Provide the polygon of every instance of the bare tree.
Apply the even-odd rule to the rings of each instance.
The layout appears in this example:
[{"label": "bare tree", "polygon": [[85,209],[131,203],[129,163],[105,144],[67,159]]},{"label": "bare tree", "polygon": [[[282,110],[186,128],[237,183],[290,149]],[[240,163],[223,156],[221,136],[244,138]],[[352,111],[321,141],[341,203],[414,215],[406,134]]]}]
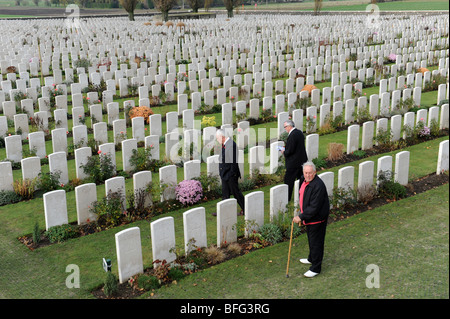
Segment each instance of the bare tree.
[{"label": "bare tree", "polygon": [[317,15],[318,15],[322,7],[323,1],[321,0],[314,0],[314,14]]},{"label": "bare tree", "polygon": [[163,21],[168,21],[168,15],[170,10],[177,4],[177,0],[153,0],[153,2],[155,6],[155,8],[161,12],[162,14]]},{"label": "bare tree", "polygon": [[224,4],[227,11],[227,14],[229,18],[233,17],[233,9],[238,6],[242,4],[242,0],[224,0]]},{"label": "bare tree", "polygon": [[205,3],[204,5],[205,11],[209,11],[209,9],[213,1],[214,0],[205,0],[204,3]]},{"label": "bare tree", "polygon": [[128,14],[129,19],[130,21],[134,21],[134,10],[135,10],[137,5],[142,1],[140,0],[119,0],[120,5],[123,7]]},{"label": "bare tree", "polygon": [[198,12],[198,9],[203,6],[203,2],[205,2],[202,0],[187,0],[187,1],[193,12]]}]

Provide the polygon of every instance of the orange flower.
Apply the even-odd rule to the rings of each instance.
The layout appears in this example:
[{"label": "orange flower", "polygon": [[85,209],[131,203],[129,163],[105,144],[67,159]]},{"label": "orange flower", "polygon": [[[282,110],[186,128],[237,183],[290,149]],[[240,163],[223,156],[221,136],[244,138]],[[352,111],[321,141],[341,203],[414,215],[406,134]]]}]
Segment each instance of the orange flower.
[{"label": "orange flower", "polygon": [[317,87],[313,85],[312,85],[309,84],[305,85],[301,91],[308,91],[309,94],[311,94],[312,90],[317,89]]},{"label": "orange flower", "polygon": [[130,119],[132,119],[136,117],[144,117],[146,123],[149,123],[149,116],[154,114],[150,107],[144,106],[139,106],[137,107],[133,107],[129,112]]}]

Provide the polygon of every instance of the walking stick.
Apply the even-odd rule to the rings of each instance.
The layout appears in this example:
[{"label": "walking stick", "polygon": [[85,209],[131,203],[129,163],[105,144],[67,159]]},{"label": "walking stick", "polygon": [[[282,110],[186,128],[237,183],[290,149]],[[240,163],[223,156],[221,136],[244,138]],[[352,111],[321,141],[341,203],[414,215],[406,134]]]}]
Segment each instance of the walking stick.
[{"label": "walking stick", "polygon": [[286,273],[286,278],[289,278],[289,268],[290,258],[292,242],[293,234],[294,221],[292,219],[291,227],[290,242],[289,246],[288,259]]}]

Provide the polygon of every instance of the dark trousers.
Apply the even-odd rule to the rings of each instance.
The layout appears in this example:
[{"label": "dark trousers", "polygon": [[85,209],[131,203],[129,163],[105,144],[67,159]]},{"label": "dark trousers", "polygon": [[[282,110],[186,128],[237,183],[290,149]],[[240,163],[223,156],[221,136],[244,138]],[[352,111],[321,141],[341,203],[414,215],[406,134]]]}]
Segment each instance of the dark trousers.
[{"label": "dark trousers", "polygon": [[326,221],[318,224],[308,225],[306,227],[310,253],[309,251],[308,261],[311,262],[311,266],[309,270],[313,272],[319,273],[321,272],[321,268],[324,251],[325,236],[327,223]]},{"label": "dark trousers", "polygon": [[222,199],[229,199],[231,194],[232,195],[233,195],[239,205],[244,213],[245,211],[244,197],[243,195],[239,188],[238,183],[238,178],[230,178],[228,181],[222,180]]},{"label": "dark trousers", "polygon": [[288,201],[290,202],[291,200],[295,182],[298,178],[299,180],[302,175],[302,168],[287,168],[286,171],[284,179],[284,183],[288,185]]}]

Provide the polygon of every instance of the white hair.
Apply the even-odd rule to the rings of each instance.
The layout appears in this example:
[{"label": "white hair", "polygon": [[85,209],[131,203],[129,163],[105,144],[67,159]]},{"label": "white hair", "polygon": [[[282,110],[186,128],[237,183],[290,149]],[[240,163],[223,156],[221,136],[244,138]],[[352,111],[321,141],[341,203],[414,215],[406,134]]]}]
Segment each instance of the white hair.
[{"label": "white hair", "polygon": [[216,136],[224,136],[225,138],[225,134],[224,130],[220,129],[219,128],[216,132]]},{"label": "white hair", "polygon": [[316,167],[314,163],[312,161],[308,161],[303,164],[303,168],[306,166],[308,166],[312,167],[314,171],[316,171]]}]

